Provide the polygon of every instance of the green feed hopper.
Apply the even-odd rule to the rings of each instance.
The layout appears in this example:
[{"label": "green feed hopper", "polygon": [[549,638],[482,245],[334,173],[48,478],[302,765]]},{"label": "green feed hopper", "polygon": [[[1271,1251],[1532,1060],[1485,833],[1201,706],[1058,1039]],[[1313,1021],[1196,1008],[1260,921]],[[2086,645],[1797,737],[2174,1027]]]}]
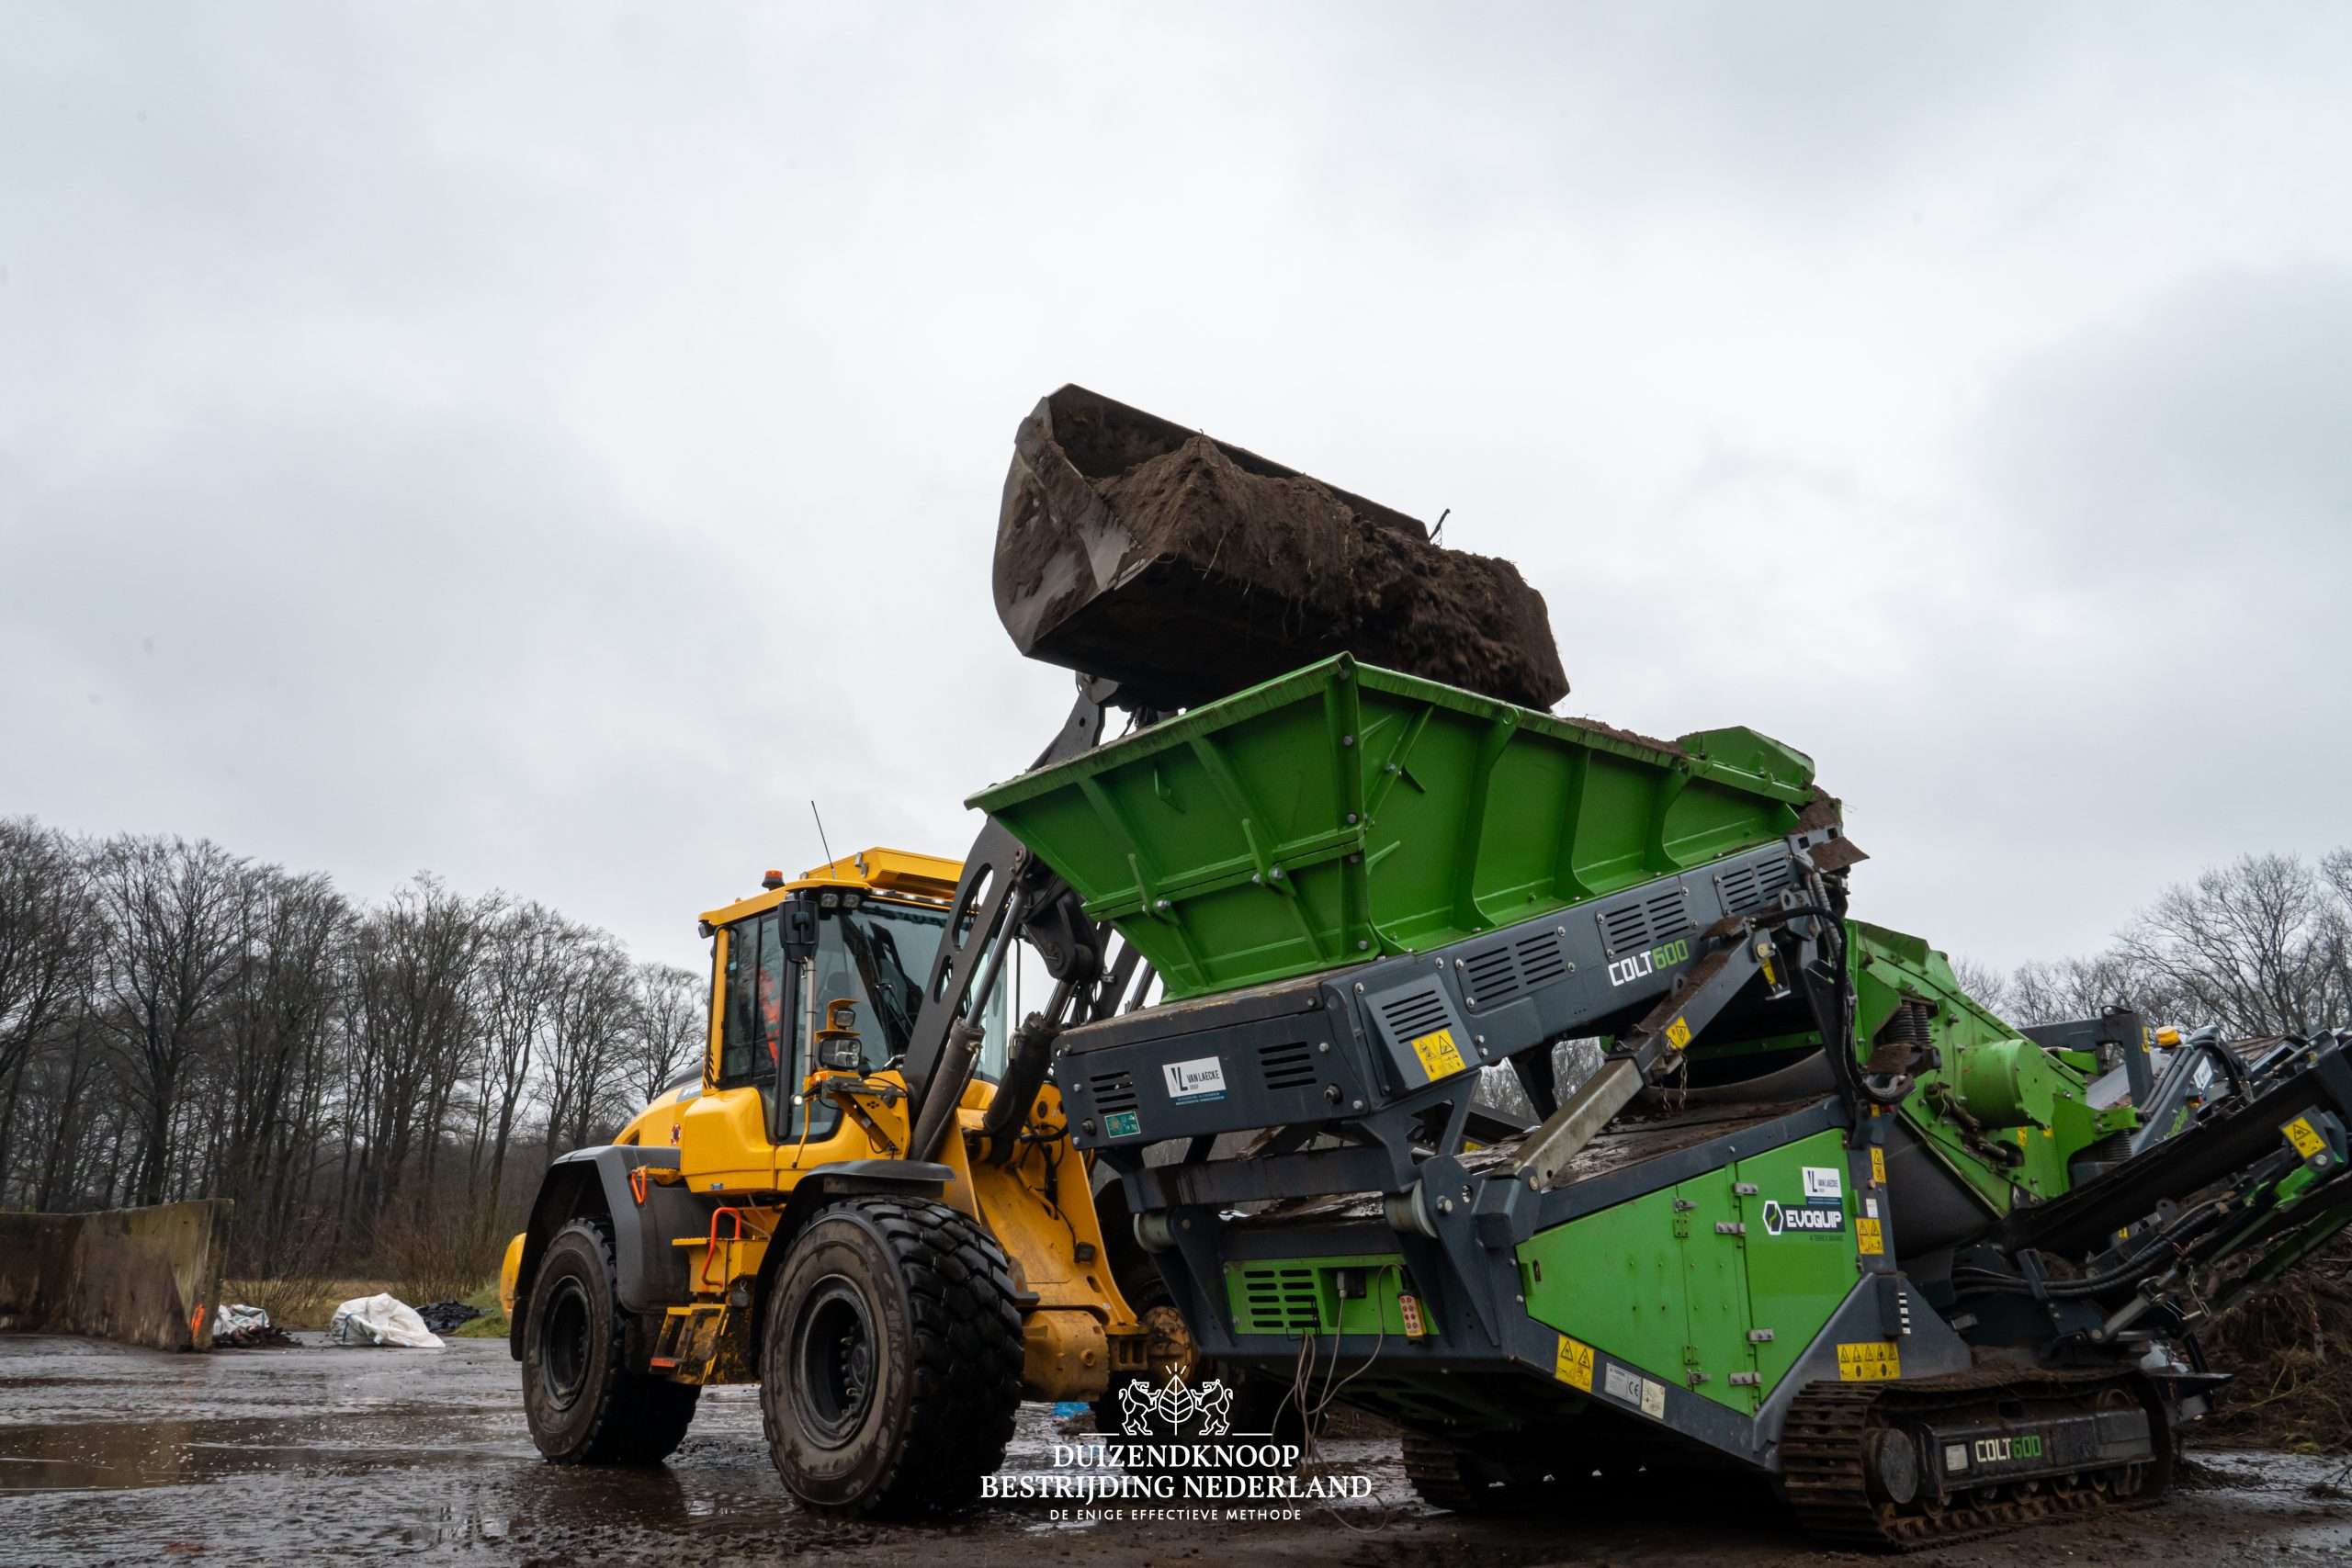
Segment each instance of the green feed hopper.
[{"label": "green feed hopper", "polygon": [[1785,836],[1815,796],[1808,757],[1745,728],[1699,732],[1669,744],[1519,707],[1337,656],[1203,706],[1069,761],[991,787],[970,799],[1035,851],[1158,969],[1170,998],[1217,992],[1402,952],[1419,952],[1565,908]]}]

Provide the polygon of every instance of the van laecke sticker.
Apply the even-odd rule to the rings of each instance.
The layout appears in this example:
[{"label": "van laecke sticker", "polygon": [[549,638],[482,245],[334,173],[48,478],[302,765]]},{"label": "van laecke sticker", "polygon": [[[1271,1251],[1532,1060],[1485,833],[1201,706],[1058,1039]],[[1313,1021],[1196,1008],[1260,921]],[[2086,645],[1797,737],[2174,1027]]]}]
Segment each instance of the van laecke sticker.
[{"label": "van laecke sticker", "polygon": [[1181,1104],[1220,1100],[1226,1098],[1227,1087],[1220,1057],[1212,1056],[1162,1065],[1170,1102]]}]

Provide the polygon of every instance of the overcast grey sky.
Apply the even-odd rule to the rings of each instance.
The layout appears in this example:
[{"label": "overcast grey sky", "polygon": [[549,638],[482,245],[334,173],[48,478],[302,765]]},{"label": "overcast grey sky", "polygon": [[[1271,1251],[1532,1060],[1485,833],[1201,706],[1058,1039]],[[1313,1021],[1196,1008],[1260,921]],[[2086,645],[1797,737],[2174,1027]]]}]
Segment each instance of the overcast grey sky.
[{"label": "overcast grey sky", "polygon": [[1513,558],[1547,597],[1575,690],[1561,708],[1658,734],[1746,722],[1812,752],[1873,861],[1857,873],[1858,912],[1995,963],[2091,948],[2164,885],[2245,849],[2316,852],[2352,840],[2345,615],[2352,569],[2352,8],[2326,6],[956,6],[0,5],[0,807],[77,829],[202,834],[379,896],[416,869],[544,898],[655,955],[696,963],[694,913],[820,858],[805,800],[820,798],[835,849],[884,841],[959,855],[977,825],[960,798],[1024,762],[1067,709],[1067,676],[1018,660],[991,614],[987,561],[1012,428],[1038,395],[1076,379],[1447,525],[1447,543]]}]

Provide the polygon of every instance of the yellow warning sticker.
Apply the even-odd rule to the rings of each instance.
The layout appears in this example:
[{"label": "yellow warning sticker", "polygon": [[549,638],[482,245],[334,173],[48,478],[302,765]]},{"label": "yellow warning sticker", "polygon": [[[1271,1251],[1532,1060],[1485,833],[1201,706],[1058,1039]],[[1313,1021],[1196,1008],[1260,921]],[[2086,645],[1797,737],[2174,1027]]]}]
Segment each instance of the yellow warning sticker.
[{"label": "yellow warning sticker", "polygon": [[1884,1251],[1881,1221],[1875,1218],[1860,1217],[1856,1219],[1857,1250],[1860,1255],[1883,1255]]},{"label": "yellow warning sticker", "polygon": [[1410,1043],[1425,1071],[1432,1081],[1464,1070],[1466,1064],[1450,1029],[1441,1029],[1411,1039]]},{"label": "yellow warning sticker", "polygon": [[1665,1031],[1666,1037],[1677,1051],[1686,1049],[1693,1034],[1684,1017],[1677,1015]]},{"label": "yellow warning sticker", "polygon": [[2282,1131],[2300,1156],[2307,1159],[2325,1149],[2325,1141],[2306,1117],[2298,1117],[2285,1125]]},{"label": "yellow warning sticker", "polygon": [[1841,1343],[1837,1346],[1840,1381],[1848,1382],[1893,1381],[1901,1377],[1898,1348],[1893,1341],[1878,1340],[1855,1343]]},{"label": "yellow warning sticker", "polygon": [[1555,1377],[1559,1381],[1588,1393],[1593,1390],[1594,1353],[1592,1347],[1563,1335],[1559,1341],[1555,1358]]},{"label": "yellow warning sticker", "polygon": [[1873,1145],[1871,1150],[1871,1179],[1873,1186],[1885,1187],[1887,1179],[1884,1148]]}]

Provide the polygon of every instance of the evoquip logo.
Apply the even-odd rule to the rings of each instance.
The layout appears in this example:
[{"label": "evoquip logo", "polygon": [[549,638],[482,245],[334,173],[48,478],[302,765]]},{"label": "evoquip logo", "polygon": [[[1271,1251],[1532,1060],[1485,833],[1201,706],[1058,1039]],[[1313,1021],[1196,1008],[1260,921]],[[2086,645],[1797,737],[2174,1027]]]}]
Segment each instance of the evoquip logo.
[{"label": "evoquip logo", "polygon": [[1011,1467],[983,1481],[984,1499],[1048,1501],[1057,1520],[1242,1522],[1299,1519],[1309,1503],[1368,1499],[1372,1477],[1359,1473],[1299,1474],[1302,1449],[1267,1433],[1233,1433],[1236,1391],[1219,1378],[1193,1385],[1173,1369],[1160,1384],[1133,1378],[1117,1390],[1122,1430],[1093,1442],[1058,1440],[1051,1445],[1051,1468],[1041,1472]]}]

